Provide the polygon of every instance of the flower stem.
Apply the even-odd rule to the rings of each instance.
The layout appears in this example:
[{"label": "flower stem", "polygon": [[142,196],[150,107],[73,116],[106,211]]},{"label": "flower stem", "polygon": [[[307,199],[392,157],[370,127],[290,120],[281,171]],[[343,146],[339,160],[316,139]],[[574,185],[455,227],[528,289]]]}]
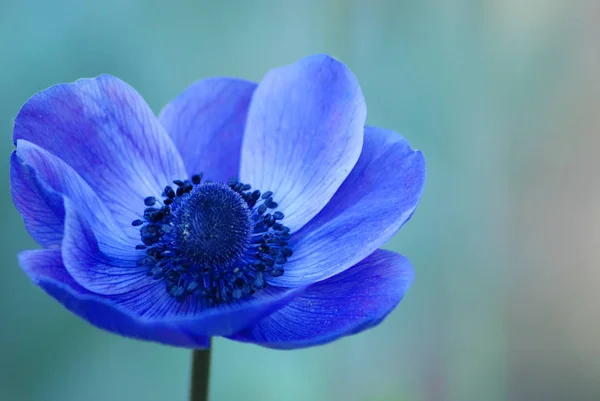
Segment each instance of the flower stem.
[{"label": "flower stem", "polygon": [[197,349],[193,350],[192,359],[190,393],[190,401],[208,401],[210,372],[211,352],[212,347],[210,345],[208,349]]}]

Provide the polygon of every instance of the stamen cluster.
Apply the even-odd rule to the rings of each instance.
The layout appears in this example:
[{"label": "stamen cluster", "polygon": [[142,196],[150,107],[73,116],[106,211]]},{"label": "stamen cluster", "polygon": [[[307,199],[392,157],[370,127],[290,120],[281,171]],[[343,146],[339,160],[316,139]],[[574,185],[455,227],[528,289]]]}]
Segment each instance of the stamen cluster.
[{"label": "stamen cluster", "polygon": [[209,306],[230,302],[249,296],[266,286],[265,275],[273,277],[281,276],[284,272],[283,266],[294,252],[288,246],[291,230],[283,224],[284,214],[275,210],[278,206],[271,191],[252,190],[250,185],[233,180],[226,184],[207,181],[202,182],[202,173],[187,180],[174,180],[174,186],[165,186],[161,200],[151,197],[144,198],[145,209],[142,219],[133,221],[132,225],[140,228],[141,243],[135,249],[146,251],[137,264],[148,268],[148,275],[157,280],[163,280],[169,295],[182,302],[192,296],[197,297]]}]

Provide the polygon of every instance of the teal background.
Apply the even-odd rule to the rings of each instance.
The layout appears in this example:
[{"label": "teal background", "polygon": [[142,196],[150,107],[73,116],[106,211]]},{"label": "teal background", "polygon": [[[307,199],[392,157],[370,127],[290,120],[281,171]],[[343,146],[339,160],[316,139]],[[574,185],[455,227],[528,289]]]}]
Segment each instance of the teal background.
[{"label": "teal background", "polygon": [[399,0],[209,1],[105,0],[99,3],[71,0],[0,0],[0,144],[2,153],[0,243],[0,401],[186,400],[190,352],[126,339],[95,329],[72,315],[30,283],[16,263],[16,253],[34,246],[10,200],[8,174],[12,121],[24,101],[32,94],[53,84],[108,72],[132,84],[156,111],[194,81],[208,76],[227,75],[259,80],[267,70],[318,52],[328,52],[348,64],[361,82],[369,110],[368,123],[398,131],[427,156],[428,175],[424,197],[412,220],[385,247],[406,254],[415,266],[416,279],[406,298],[384,323],[374,329],[323,347],[289,352],[274,351],[220,339],[215,341],[211,400],[334,400],[405,401],[600,400],[600,272],[598,265],[600,230],[600,129],[600,47],[600,7],[596,0],[459,0],[421,1]]}]

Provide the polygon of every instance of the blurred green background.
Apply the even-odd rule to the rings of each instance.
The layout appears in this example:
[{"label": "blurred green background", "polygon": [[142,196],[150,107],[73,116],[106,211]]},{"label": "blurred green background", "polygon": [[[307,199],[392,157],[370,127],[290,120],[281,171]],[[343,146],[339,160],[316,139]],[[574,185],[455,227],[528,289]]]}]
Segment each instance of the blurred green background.
[{"label": "blurred green background", "polygon": [[600,105],[600,4],[595,0],[461,0],[427,1],[399,0],[208,1],[106,0],[97,3],[74,0],[0,0],[0,124],[4,191],[0,192],[0,249],[4,260],[0,275],[0,401],[186,400],[190,352],[121,338],[96,329],[73,316],[31,284],[17,266],[15,253],[34,246],[10,200],[8,174],[12,121],[24,101],[35,92],[53,84],[108,72],[134,85],[156,111],[193,81],[208,76],[227,75],[259,80],[267,70],[316,52],[328,52],[348,64],[360,80],[369,108],[368,123],[398,131],[424,152],[428,162],[428,179],[422,203],[413,218],[386,247],[406,254],[415,265],[416,279],[406,298],[384,323],[374,329],[323,347],[289,352],[274,351],[218,339],[214,343],[212,400],[338,400],[401,401],[600,400],[600,271],[598,267],[600,228]]}]

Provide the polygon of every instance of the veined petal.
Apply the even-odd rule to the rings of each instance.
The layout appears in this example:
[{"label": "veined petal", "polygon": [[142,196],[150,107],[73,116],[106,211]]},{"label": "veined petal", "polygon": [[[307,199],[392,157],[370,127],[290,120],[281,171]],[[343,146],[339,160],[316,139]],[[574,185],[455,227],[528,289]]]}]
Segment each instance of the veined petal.
[{"label": "veined petal", "polygon": [[35,144],[60,158],[73,168],[93,189],[111,212],[125,216],[130,221],[138,217],[143,200],[146,196],[159,196],[162,188],[176,178],[185,177],[185,170],[181,159],[170,138],[141,96],[129,85],[111,76],[104,75],[91,79],[82,79],[70,84],[55,85],[31,97],[22,108],[15,121],[13,136],[15,143],[21,138]]},{"label": "veined petal", "polygon": [[150,321],[162,321],[171,322],[183,330],[192,332],[198,335],[213,336],[227,336],[246,328],[283,307],[302,292],[305,288],[297,288],[293,289],[273,287],[263,289],[252,296],[236,301],[216,306],[206,307],[198,296],[191,296],[180,302],[168,295],[163,282],[156,282],[145,288],[141,288],[130,294],[122,294],[115,296],[115,300],[121,308]]},{"label": "veined petal", "polygon": [[[163,331],[165,335],[171,330],[171,336],[175,338],[177,333],[185,339],[196,339],[205,336],[230,335],[247,327],[284,306],[304,290],[303,288],[291,289],[272,287],[264,290],[251,297],[241,301],[213,307],[204,307],[199,298],[191,297],[180,303],[166,293],[164,282],[145,281],[145,286],[130,286],[130,291],[107,295],[97,294],[80,285],[64,267],[59,250],[47,250],[53,253],[43,251],[24,251],[19,258],[21,266],[33,280],[72,311],[99,327],[127,336],[137,336],[122,331],[132,324],[136,324],[140,327],[139,336],[146,336],[145,339],[183,346],[187,345],[155,338]],[[95,309],[104,310],[112,309],[106,317],[96,315]],[[143,333],[151,329],[158,330],[158,333]],[[121,322],[126,316],[130,321]],[[43,280],[35,275],[44,275]],[[116,314],[113,321],[108,318]]]},{"label": "veined petal", "polygon": [[294,254],[285,265],[285,274],[280,277],[268,279],[271,284],[292,287],[317,282],[341,272],[360,261],[384,244],[409,219],[416,208],[422,193],[425,177],[425,161],[420,151],[414,151],[403,137],[393,132],[371,127],[365,127],[365,140],[361,157],[349,176],[325,208],[300,231],[293,235],[291,244]]},{"label": "veined petal", "polygon": [[35,250],[22,252],[19,256],[19,262],[22,268],[32,281],[41,287],[50,295],[72,312],[95,326],[123,336],[177,346],[192,348],[208,348],[210,344],[208,337],[196,334],[192,331],[183,330],[174,322],[150,321],[138,317],[128,312],[110,300],[88,291],[75,282],[65,269],[62,262],[60,250]]},{"label": "veined petal", "polygon": [[110,299],[112,303],[128,313],[150,321],[169,321],[186,331],[190,331],[198,335],[230,335],[248,326],[285,305],[302,291],[304,287],[293,288],[272,287],[263,289],[254,295],[236,302],[210,307],[205,305],[200,296],[191,296],[181,303],[168,294],[164,280],[155,280],[147,274],[148,266],[138,266],[136,263],[145,253],[117,242],[100,244],[87,221],[79,215],[69,200],[65,197],[65,233],[62,249],[62,259],[67,272],[77,284],[89,291]]},{"label": "veined petal", "polygon": [[35,171],[32,167],[22,163],[15,152],[11,153],[10,168],[11,194],[15,205],[22,217],[27,230],[36,242],[45,247],[59,247],[62,240],[64,228],[64,209],[62,196],[51,190],[38,179]]},{"label": "veined petal", "polygon": [[135,249],[136,242],[120,241],[116,238],[105,237],[102,243],[93,229],[88,218],[79,212],[76,205],[68,198],[64,198],[65,214],[65,227],[62,245],[62,260],[67,271],[76,282],[87,290],[98,294],[109,295],[126,293],[148,285],[152,280],[147,274],[147,267],[137,265],[137,261],[142,258],[144,252]]},{"label": "veined petal", "polygon": [[356,79],[346,66],[329,56],[317,55],[302,59],[294,64],[270,71],[261,82],[255,92],[249,110],[242,149],[241,180],[265,191],[273,191],[280,210],[285,214],[286,225],[293,231],[300,229],[326,205],[352,169],[359,157],[363,140],[363,128],[366,117],[366,108],[361,90]]},{"label": "veined petal", "polygon": [[400,301],[412,282],[414,273],[409,261],[402,256],[388,251],[378,250],[367,258],[338,275],[312,285],[306,289],[304,293],[293,300],[285,307],[265,318],[253,326],[230,337],[235,340],[255,343],[266,347],[284,349],[302,348],[326,343],[347,335],[355,334],[378,324],[387,316]]},{"label": "veined petal", "polygon": [[241,147],[249,102],[256,87],[255,83],[233,78],[210,78],[194,83],[162,110],[159,117],[160,121],[171,137],[185,164],[188,176],[202,172],[207,179],[224,182],[239,176],[239,171]]},{"label": "veined petal", "polygon": [[[12,190],[13,198],[18,209],[23,214],[26,225],[36,240],[41,229],[42,236],[52,228],[56,241],[52,245],[59,245],[63,235],[64,227],[64,209],[62,197],[65,196],[72,200],[81,214],[87,216],[94,230],[99,237],[109,239],[133,240],[140,235],[122,218],[120,224],[114,222],[114,216],[89,186],[72,168],[59,158],[36,145],[24,140],[17,140],[17,149],[12,156],[11,167],[13,182]],[[45,243],[42,237],[41,245],[50,245]]]}]

